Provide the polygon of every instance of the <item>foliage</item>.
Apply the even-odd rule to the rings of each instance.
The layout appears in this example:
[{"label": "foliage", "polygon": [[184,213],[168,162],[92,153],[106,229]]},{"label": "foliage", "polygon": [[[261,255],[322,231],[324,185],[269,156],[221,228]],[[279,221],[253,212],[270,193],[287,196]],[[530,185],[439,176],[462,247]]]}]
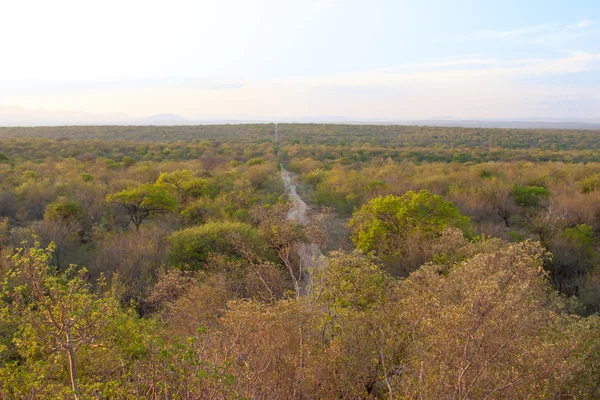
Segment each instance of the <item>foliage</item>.
[{"label": "foliage", "polygon": [[9,306],[10,321],[19,328],[13,340],[21,357],[34,360],[49,356],[54,353],[60,354],[64,361],[68,362],[72,393],[76,398],[80,398],[77,355],[81,352],[101,344],[100,334],[105,325],[109,323],[117,307],[113,300],[90,292],[89,285],[84,278],[87,271],[83,269],[77,271],[72,267],[62,274],[55,274],[51,272],[49,264],[54,249],[51,244],[46,250],[39,247],[38,242],[32,248],[18,249],[12,260],[14,267],[8,274],[10,282],[6,287],[4,295],[12,300]]},{"label": "foliage", "polygon": [[137,187],[126,189],[114,194],[107,196],[107,202],[116,204],[125,208],[130,217],[129,221],[133,223],[136,229],[139,230],[140,226],[145,219],[169,212],[174,211],[176,207],[176,201],[167,191],[158,185],[154,184],[142,184]]},{"label": "foliage", "polygon": [[189,198],[198,197],[204,194],[207,182],[203,179],[194,177],[193,172],[189,170],[178,170],[170,173],[162,173],[156,181],[157,185],[164,187],[171,193],[177,196],[184,204]]},{"label": "foliage", "polygon": [[122,160],[123,166],[125,167],[129,167],[136,163],[138,161],[134,158],[129,156],[124,156]]},{"label": "foliage", "polygon": [[537,186],[521,186],[515,185],[512,189],[511,193],[515,201],[519,206],[526,207],[537,207],[541,206],[542,202],[550,197],[550,192],[546,188]]},{"label": "foliage", "polygon": [[363,311],[385,301],[386,282],[389,278],[378,265],[358,250],[350,254],[335,252],[328,258],[326,263],[321,269],[317,270],[315,279],[317,287],[314,291],[318,292],[319,300],[329,304],[337,309],[344,309],[349,308]]},{"label": "foliage", "polygon": [[51,222],[67,222],[71,221],[76,222],[80,221],[83,217],[83,211],[81,207],[76,202],[63,199],[59,199],[54,202],[47,205],[44,215],[44,219]]},{"label": "foliage", "polygon": [[205,267],[210,253],[224,254],[233,257],[240,257],[244,255],[243,248],[248,248],[257,254],[261,254],[260,248],[264,245],[255,229],[246,224],[234,222],[212,222],[203,225],[189,228],[173,233],[169,239],[171,246],[171,251],[169,257],[171,264],[187,269],[197,270]]},{"label": "foliage", "polygon": [[595,174],[590,176],[589,176],[579,182],[579,184],[583,193],[589,193],[597,190],[600,189],[600,174]]},{"label": "foliage", "polygon": [[255,164],[249,167],[247,175],[250,182],[256,187],[261,188],[265,186],[269,179],[273,178],[278,172],[277,167],[272,164],[261,163],[259,164]]},{"label": "foliage", "polygon": [[593,251],[594,235],[592,227],[584,224],[580,224],[575,227],[566,229],[562,232],[562,236],[571,242],[578,246],[586,248],[589,251]]},{"label": "foliage", "polygon": [[404,322],[413,327],[403,374],[397,378],[397,389],[404,397],[445,398],[478,398],[488,396],[496,398],[520,398],[534,393],[541,398],[555,397],[569,393],[564,391],[567,384],[585,370],[584,360],[591,356],[593,328],[585,326],[585,321],[567,314],[564,300],[551,291],[541,269],[545,255],[542,247],[532,242],[508,244],[495,240],[492,246],[487,246],[471,257],[450,267],[449,271],[441,274],[437,266],[426,266],[411,275],[401,286],[398,308]]},{"label": "foliage", "polygon": [[[391,195],[373,199],[358,210],[350,221],[349,226],[352,231],[352,240],[358,249],[376,254],[388,262],[406,261],[417,252],[424,251],[426,244],[439,235],[448,227],[456,227],[465,230],[469,227],[469,219],[461,214],[457,208],[452,203],[444,201],[441,196],[433,195],[427,191],[416,192],[409,191],[400,197]],[[416,240],[419,249],[410,248]]]},{"label": "foliage", "polygon": [[[597,256],[600,206],[600,135],[595,131],[496,129],[372,125],[280,124],[278,142],[274,143],[272,124],[190,126],[0,128],[0,151],[10,162],[0,161],[0,278],[6,280],[0,301],[0,398],[73,398],[64,331],[58,338],[31,286],[14,264],[40,266],[43,302],[56,301],[53,310],[77,313],[72,321],[97,321],[97,330],[72,329],[80,337],[95,332],[74,354],[80,398],[353,398],[599,398],[600,333],[600,275]],[[300,195],[309,203],[307,226],[289,219],[289,208],[278,167],[298,174]],[[307,258],[320,253],[325,253],[312,271],[306,271]],[[126,224],[139,211],[138,230],[128,230]],[[36,246],[31,235],[38,234],[42,243],[56,243],[49,249]],[[14,259],[12,255],[23,240],[30,242]],[[133,210],[106,199],[139,206]],[[321,213],[318,206],[331,206],[332,213]],[[352,212],[351,232],[344,226]],[[68,265],[88,265],[89,272]],[[58,300],[73,305],[62,309]]]}]

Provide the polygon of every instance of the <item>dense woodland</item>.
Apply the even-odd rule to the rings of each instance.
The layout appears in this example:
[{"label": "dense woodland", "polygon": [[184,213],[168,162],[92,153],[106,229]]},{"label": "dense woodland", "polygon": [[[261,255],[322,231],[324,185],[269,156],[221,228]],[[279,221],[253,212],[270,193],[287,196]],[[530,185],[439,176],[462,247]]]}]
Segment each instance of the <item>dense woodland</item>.
[{"label": "dense woodland", "polygon": [[[600,399],[600,131],[487,129],[364,125],[279,124],[276,143],[273,124],[161,127],[83,127],[0,128],[0,399],[74,398],[79,399],[376,399]],[[291,205],[280,175],[281,166],[294,173],[302,197],[312,206],[308,225],[288,218]],[[315,243],[326,256],[313,271],[304,268],[300,249]]]}]

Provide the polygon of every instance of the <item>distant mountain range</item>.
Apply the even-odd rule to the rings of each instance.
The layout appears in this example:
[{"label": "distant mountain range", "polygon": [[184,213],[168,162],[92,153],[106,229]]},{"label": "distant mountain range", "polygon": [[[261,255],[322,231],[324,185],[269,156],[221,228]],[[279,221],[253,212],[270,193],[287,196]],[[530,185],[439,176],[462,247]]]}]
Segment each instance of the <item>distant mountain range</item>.
[{"label": "distant mountain range", "polygon": [[190,122],[182,116],[175,114],[170,113],[166,113],[164,114],[155,115],[145,118],[146,119],[142,119],[147,122],[166,123],[177,123],[175,122],[185,123]]},{"label": "distant mountain range", "polygon": [[600,118],[522,118],[500,119],[463,119],[451,117],[437,117],[426,119],[356,119],[340,116],[311,116],[280,118],[256,118],[246,117],[242,118],[188,119],[180,115],[171,113],[165,113],[142,118],[135,118],[122,113],[104,114],[93,114],[75,111],[59,112],[40,110],[31,110],[16,106],[0,106],[0,126],[50,126],[73,125],[191,125],[214,124],[271,123],[273,122],[292,123],[370,124],[391,125],[446,126],[494,128],[508,128],[567,129],[583,129],[600,130]]}]

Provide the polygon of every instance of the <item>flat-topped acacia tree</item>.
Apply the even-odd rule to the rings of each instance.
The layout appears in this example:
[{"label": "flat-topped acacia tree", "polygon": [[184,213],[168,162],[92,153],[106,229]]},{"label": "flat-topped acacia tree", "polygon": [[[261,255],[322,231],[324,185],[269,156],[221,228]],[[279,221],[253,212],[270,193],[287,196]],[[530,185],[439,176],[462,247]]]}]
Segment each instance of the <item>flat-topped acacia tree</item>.
[{"label": "flat-topped acacia tree", "polygon": [[185,170],[179,170],[169,173],[162,173],[157,180],[156,184],[162,187],[177,197],[181,203],[187,203],[189,199],[200,197],[205,191],[208,182],[202,178],[196,177],[192,171],[183,169]]},{"label": "flat-topped acacia tree", "polygon": [[129,222],[133,223],[137,231],[144,220],[150,217],[174,211],[177,206],[176,200],[169,194],[165,188],[157,184],[151,184],[150,183],[140,185],[136,187],[124,189],[120,192],[106,196],[107,202],[117,204],[123,207],[127,212],[130,217]]}]

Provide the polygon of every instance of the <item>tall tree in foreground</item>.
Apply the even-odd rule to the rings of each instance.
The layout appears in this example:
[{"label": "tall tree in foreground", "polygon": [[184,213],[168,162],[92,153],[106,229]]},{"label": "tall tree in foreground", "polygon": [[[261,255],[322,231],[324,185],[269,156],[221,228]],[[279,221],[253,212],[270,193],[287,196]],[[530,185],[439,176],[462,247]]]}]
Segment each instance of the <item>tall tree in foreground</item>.
[{"label": "tall tree in foreground", "polygon": [[403,326],[410,327],[409,341],[402,375],[398,376],[395,385],[400,393],[409,398],[463,399],[522,398],[577,398],[596,391],[588,386],[583,376],[596,374],[588,369],[594,357],[594,342],[597,338],[598,318],[583,319],[569,313],[567,301],[551,288],[542,266],[547,253],[538,243],[529,242],[510,244],[497,239],[472,244],[465,241],[460,233],[455,231],[444,236],[442,245],[447,250],[439,254],[440,263],[427,265],[412,273],[399,287],[397,308]]},{"label": "tall tree in foreground", "polygon": [[[49,265],[54,249],[53,243],[45,249],[39,247],[37,242],[33,247],[18,249],[12,258],[13,267],[8,276],[8,281],[3,292],[9,306],[5,310],[9,319],[18,329],[15,339],[19,353],[26,357],[31,357],[34,353],[62,355],[68,363],[70,382],[73,396],[78,400],[81,396],[79,385],[77,355],[84,347],[99,346],[100,331],[113,317],[117,308],[116,302],[111,298],[92,293],[89,284],[84,281],[85,269],[76,270],[72,265],[65,273],[55,273]],[[100,280],[100,288],[105,284]]]}]

